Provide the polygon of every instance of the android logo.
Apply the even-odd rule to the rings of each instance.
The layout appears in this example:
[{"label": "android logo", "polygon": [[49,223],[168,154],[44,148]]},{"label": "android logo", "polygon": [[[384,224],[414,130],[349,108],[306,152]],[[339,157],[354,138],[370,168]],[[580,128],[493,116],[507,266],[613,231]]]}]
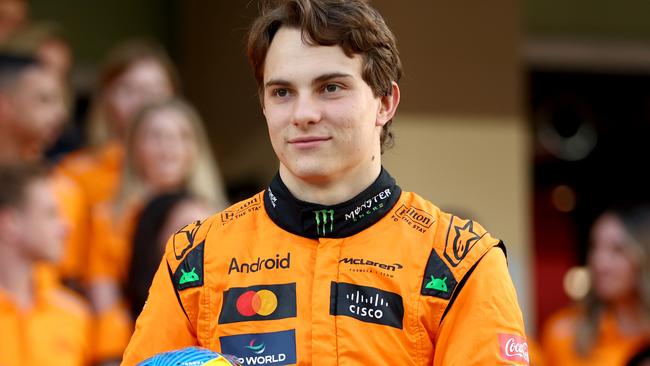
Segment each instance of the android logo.
[{"label": "android logo", "polygon": [[444,292],[448,292],[447,286],[446,283],[447,277],[442,278],[444,279],[436,278],[432,275],[431,276],[431,280],[426,284],[425,288],[427,289],[431,289]]},{"label": "android logo", "polygon": [[186,284],[184,283],[194,282],[199,280],[199,276],[195,273],[195,268],[194,266],[190,272],[185,272],[182,268],[181,270],[182,274],[181,277],[179,281],[179,285]]}]

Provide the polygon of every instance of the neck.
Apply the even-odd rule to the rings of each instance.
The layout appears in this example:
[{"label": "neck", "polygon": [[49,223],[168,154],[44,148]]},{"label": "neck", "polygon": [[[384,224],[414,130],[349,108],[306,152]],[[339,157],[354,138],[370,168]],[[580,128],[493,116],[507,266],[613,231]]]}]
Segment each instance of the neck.
[{"label": "neck", "polygon": [[624,299],[614,302],[610,306],[617,323],[624,334],[635,334],[642,331],[648,324],[647,323],[648,319],[646,319],[643,313],[642,305],[637,298],[631,298],[629,299]]},{"label": "neck", "polygon": [[34,292],[33,281],[33,263],[26,259],[10,246],[4,244],[0,244],[0,290],[8,294],[11,299],[22,309],[27,309],[31,307],[33,303]]},{"label": "neck", "polygon": [[293,174],[281,163],[279,171],[282,180],[285,184],[292,195],[298,199],[307,202],[325,205],[332,205],[347,201],[357,195],[372,184],[379,175],[381,170],[381,164],[379,158],[369,166],[361,166],[339,174],[322,179],[315,180],[303,179]]}]

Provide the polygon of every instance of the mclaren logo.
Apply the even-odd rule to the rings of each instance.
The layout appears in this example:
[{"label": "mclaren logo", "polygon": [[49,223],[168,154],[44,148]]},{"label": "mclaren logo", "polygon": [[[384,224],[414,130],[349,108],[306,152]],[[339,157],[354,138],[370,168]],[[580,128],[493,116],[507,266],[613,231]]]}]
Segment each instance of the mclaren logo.
[{"label": "mclaren logo", "polygon": [[386,264],[361,258],[344,258],[339,261],[339,263],[367,266],[376,267],[380,269],[391,271],[395,271],[404,268],[400,263]]}]

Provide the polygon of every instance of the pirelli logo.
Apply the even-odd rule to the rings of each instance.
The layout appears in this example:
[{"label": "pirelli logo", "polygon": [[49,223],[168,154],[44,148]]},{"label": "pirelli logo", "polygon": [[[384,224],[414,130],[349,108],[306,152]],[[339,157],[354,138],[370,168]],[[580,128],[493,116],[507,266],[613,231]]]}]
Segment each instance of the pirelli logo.
[{"label": "pirelli logo", "polygon": [[432,215],[423,210],[410,206],[401,205],[395,212],[395,216],[405,222],[410,226],[415,229],[421,232],[425,232],[427,230],[432,226],[435,221]]}]

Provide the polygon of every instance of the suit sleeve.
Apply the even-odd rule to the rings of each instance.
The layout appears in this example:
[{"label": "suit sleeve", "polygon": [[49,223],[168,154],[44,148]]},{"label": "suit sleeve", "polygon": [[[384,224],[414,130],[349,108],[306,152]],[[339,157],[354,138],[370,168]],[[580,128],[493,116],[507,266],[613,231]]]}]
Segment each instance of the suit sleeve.
[{"label": "suit sleeve", "polygon": [[518,303],[515,290],[508,271],[505,256],[502,250],[496,247],[489,250],[478,263],[453,302],[439,329],[434,360],[434,366],[471,365],[528,365],[528,352],[524,332],[523,318]]},{"label": "suit sleeve", "polygon": [[136,328],[123,357],[122,365],[127,366],[135,365],[139,362],[159,353],[197,345],[196,335],[176,295],[168,269],[167,261],[163,259],[156,273],[150,289],[147,302],[136,322]]}]

